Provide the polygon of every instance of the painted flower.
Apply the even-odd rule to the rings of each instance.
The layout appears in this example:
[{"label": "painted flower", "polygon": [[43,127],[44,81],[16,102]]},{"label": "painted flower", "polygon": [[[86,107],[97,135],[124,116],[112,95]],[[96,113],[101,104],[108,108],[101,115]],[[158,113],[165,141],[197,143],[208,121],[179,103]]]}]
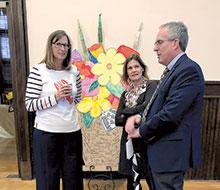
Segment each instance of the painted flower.
[{"label": "painted flower", "polygon": [[111,108],[117,110],[119,103],[119,98],[111,94],[108,98],[108,99],[111,104]]},{"label": "painted flower", "polygon": [[79,71],[82,79],[86,78],[84,77],[94,78],[94,74],[92,73],[91,72],[91,68],[93,65],[94,64],[90,62],[80,61],[74,61],[76,62],[72,62],[77,68]]},{"label": "painted flower", "polygon": [[104,53],[104,49],[102,45],[103,44],[97,43],[95,44],[94,44],[90,47],[88,48],[88,52],[90,59],[93,63],[97,63],[98,62],[97,59],[98,55],[102,53]]},{"label": "painted flower", "polygon": [[118,84],[120,82],[122,73],[123,71],[123,64],[125,60],[125,58],[123,54],[119,53],[117,53],[117,50],[113,48],[111,48],[107,50],[106,54],[104,53],[99,54],[99,55],[97,58],[98,63],[93,66],[91,70],[91,72],[97,76],[98,76],[98,80],[99,84],[104,86],[105,85],[109,82],[110,82],[114,85]]},{"label": "painted flower", "polygon": [[111,107],[111,104],[108,99],[107,99],[110,94],[110,93],[104,86],[100,87],[99,94],[97,96],[91,97],[84,97],[81,102],[77,105],[77,108],[81,113],[85,113],[90,112],[91,116],[94,118],[96,118],[100,116],[103,110],[104,112],[108,111]]}]

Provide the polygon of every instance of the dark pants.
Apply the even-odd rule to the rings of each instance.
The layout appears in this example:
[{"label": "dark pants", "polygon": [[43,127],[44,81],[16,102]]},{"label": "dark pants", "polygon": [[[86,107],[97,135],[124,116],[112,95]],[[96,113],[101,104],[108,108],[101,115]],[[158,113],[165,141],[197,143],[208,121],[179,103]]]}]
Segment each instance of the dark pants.
[{"label": "dark pants", "polygon": [[151,171],[152,181],[153,182],[152,187],[153,185],[153,190],[183,190],[184,176],[185,172],[183,171],[173,172],[159,173]]},{"label": "dark pants", "polygon": [[[136,157],[137,159],[137,163],[135,171],[139,173],[141,175],[138,177],[142,178],[145,178],[146,181],[148,186],[149,190],[155,190],[152,187],[152,178],[150,173],[150,169],[148,164],[148,160],[146,154],[147,153],[143,153],[139,154],[141,155],[140,157]],[[128,175],[126,176],[127,178],[127,190],[133,190],[137,189],[135,188],[136,186],[134,182],[135,177],[137,177],[137,176]],[[140,187],[139,189],[141,190],[142,188],[140,183]],[[136,180],[137,182],[137,179]]]},{"label": "dark pants", "polygon": [[[127,190],[134,190],[134,186],[133,185],[134,181],[134,177],[130,175],[128,175],[126,176],[127,180]],[[151,182],[149,177],[148,175],[145,179],[148,186],[149,190],[153,190],[151,187]]]},{"label": "dark pants", "polygon": [[63,190],[83,190],[83,182],[82,167],[83,163],[82,154],[82,136],[81,131],[79,131],[68,133],[55,133],[45,132],[34,128],[34,134],[33,138],[34,144],[34,164],[35,168],[36,182],[37,190],[60,190],[60,176],[62,176]]}]

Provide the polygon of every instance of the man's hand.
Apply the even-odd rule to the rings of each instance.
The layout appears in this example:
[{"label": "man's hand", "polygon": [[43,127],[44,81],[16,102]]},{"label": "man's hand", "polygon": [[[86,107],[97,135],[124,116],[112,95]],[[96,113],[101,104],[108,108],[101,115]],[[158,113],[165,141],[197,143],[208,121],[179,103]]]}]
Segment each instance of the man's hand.
[{"label": "man's hand", "polygon": [[125,129],[128,134],[128,137],[131,138],[136,138],[140,137],[139,131],[138,128],[135,128],[136,125],[140,123],[141,119],[141,116],[139,115],[135,115],[130,117],[129,117],[126,122]]},{"label": "man's hand", "polygon": [[135,128],[135,129],[132,133],[128,134],[128,138],[140,138],[141,137],[139,132],[139,128]]}]

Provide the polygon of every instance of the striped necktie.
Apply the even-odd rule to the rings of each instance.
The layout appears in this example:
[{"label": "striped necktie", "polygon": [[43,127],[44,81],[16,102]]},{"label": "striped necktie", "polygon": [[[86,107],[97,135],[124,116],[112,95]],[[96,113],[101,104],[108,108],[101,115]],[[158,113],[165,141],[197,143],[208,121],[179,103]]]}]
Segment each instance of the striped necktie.
[{"label": "striped necktie", "polygon": [[156,89],[155,90],[149,102],[144,110],[141,121],[141,123],[145,122],[146,118],[147,115],[150,107],[156,95],[157,91],[159,88],[164,78],[167,74],[169,71],[169,70],[166,66],[166,68],[161,76],[161,77]]},{"label": "striped necktie", "polygon": [[161,76],[159,84],[160,83],[161,83],[163,79],[167,74],[169,71],[168,67],[166,67],[165,70],[164,70],[162,75]]}]

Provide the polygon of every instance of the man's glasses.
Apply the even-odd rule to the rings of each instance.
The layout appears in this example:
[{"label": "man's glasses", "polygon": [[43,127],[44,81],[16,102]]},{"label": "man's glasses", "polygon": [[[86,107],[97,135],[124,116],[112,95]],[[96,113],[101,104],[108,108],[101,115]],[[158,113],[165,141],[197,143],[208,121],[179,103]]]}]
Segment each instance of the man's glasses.
[{"label": "man's glasses", "polygon": [[62,49],[62,47],[66,50],[70,49],[71,45],[69,44],[65,44],[57,42],[53,43],[52,44],[57,48]]},{"label": "man's glasses", "polygon": [[176,39],[168,39],[166,40],[158,40],[153,44],[156,46],[160,46],[166,41],[172,41]]}]

